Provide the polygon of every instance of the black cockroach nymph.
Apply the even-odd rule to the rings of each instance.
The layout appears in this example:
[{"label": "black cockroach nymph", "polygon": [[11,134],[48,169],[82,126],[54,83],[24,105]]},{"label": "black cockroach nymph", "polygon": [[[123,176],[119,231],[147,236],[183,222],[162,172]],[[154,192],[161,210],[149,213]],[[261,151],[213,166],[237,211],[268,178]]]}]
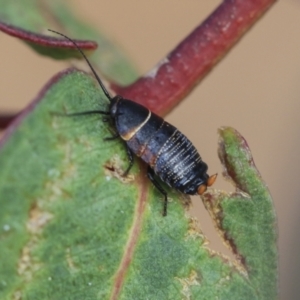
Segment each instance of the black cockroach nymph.
[{"label": "black cockroach nymph", "polygon": [[168,201],[166,192],[155,178],[155,174],[159,176],[163,182],[185,194],[193,195],[197,194],[201,195],[206,191],[207,187],[212,185],[216,181],[217,174],[210,176],[206,173],[208,167],[202,160],[196,149],[190,141],[179,130],[145,107],[133,101],[126,99],[119,95],[112,97],[109,93],[84,53],[74,41],[65,35],[55,31],[48,30],[62,36],[73,43],[86,61],[104,93],[110,102],[108,111],[100,111],[100,110],[80,112],[71,115],[103,114],[107,115],[113,119],[117,133],[115,136],[105,139],[110,140],[117,138],[123,139],[126,143],[127,150],[129,161],[129,165],[123,176],[126,176],[130,170],[133,164],[133,153],[139,157],[148,164],[148,176],[154,185],[164,196],[163,216],[167,216],[167,205]]}]

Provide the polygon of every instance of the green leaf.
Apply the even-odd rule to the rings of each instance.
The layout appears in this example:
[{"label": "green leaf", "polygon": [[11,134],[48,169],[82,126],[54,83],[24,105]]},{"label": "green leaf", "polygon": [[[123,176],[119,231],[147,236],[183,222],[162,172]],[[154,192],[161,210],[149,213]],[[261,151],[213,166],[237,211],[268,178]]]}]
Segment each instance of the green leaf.
[{"label": "green leaf", "polygon": [[189,217],[186,211],[189,205],[189,199],[166,187],[170,199],[167,217],[162,217],[162,196],[148,181],[143,164],[137,160],[128,178],[121,177],[128,164],[123,142],[119,141],[104,142],[103,138],[113,134],[113,127],[98,115],[68,117],[63,114],[96,109],[108,109],[107,100],[91,78],[82,72],[70,70],[55,77],[42,91],[34,103],[17,121],[7,134],[0,149],[0,299],[9,299],[191,299],[274,299],[276,292],[276,258],[274,214],[269,194],[252,162],[250,153],[243,140],[235,131],[228,129],[221,130],[221,156],[229,174],[243,192],[229,195],[224,192],[211,191],[204,196],[205,202],[219,223],[226,240],[231,241],[237,256],[236,260],[227,259],[209,249],[206,238],[198,227],[196,220]]},{"label": "green leaf", "polygon": [[[25,40],[27,44],[40,54],[49,56],[58,59],[63,59],[73,57],[78,58],[78,51],[72,51],[63,47],[59,48],[59,45],[54,46],[50,46],[48,42],[51,35],[47,29],[54,29],[75,39],[92,40],[98,42],[99,48],[95,54],[91,56],[91,60],[95,68],[97,68],[102,71],[104,75],[114,80],[116,83],[124,85],[129,83],[137,78],[137,73],[120,48],[111,42],[104,34],[100,33],[74,15],[71,8],[65,1],[57,0],[46,0],[41,2],[40,0],[32,0],[12,1],[0,0],[0,30],[18,37]],[[13,26],[15,33],[11,34],[11,30],[7,30],[5,24]],[[33,36],[37,36],[33,41],[25,37],[27,32]],[[82,46],[84,50],[84,44],[82,41]]]},{"label": "green leaf", "polygon": [[268,189],[254,163],[253,157],[246,141],[234,128],[226,127],[219,130],[220,137],[219,152],[219,156],[224,168],[224,177],[231,181],[237,189],[232,193],[228,193],[224,191],[219,192],[215,191],[206,193],[203,198],[205,205],[214,221],[217,229],[225,242],[236,256],[239,269],[245,273],[257,295],[257,299],[276,299],[278,274],[276,239],[277,241],[276,219],[271,197]]}]

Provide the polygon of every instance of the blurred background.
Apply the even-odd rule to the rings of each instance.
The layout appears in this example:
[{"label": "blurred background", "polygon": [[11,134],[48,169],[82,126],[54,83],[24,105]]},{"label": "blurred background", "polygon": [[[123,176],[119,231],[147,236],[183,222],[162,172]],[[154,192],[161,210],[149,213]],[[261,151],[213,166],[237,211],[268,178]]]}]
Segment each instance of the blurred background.
[{"label": "blurred background", "polygon": [[[248,141],[256,164],[272,194],[278,221],[280,273],[280,299],[299,299],[300,291],[299,279],[300,275],[300,235],[298,231],[300,224],[300,190],[297,190],[299,177],[300,130],[300,0],[283,0],[277,2],[214,69],[174,111],[166,119],[177,127],[191,139],[203,158],[209,165],[210,173],[223,172],[217,155],[217,129],[221,126],[231,126],[238,130]],[[69,0],[75,11],[80,17],[101,30],[109,37],[117,42],[142,74],[148,71],[216,8],[221,1],[210,0],[204,1],[188,0],[184,1],[166,0],[139,1],[135,0],[118,1],[104,0]],[[0,110],[18,111],[29,103],[43,86],[53,75],[67,66],[65,62],[58,62],[36,54],[18,40],[0,33],[1,54],[0,59]],[[200,199],[195,196],[192,214],[198,217],[202,229],[211,242],[211,248],[229,255],[229,251],[222,244]],[[232,191],[233,187],[220,176],[214,188]]]}]

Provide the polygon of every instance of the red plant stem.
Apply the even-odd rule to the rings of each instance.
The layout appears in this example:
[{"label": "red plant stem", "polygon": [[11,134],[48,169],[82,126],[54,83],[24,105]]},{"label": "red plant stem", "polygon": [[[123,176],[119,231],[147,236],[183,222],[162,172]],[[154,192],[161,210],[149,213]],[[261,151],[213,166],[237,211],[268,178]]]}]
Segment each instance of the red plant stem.
[{"label": "red plant stem", "polygon": [[193,88],[229,50],[237,41],[258,19],[276,0],[225,0],[212,14],[185,39],[164,59],[150,72],[139,79],[129,86],[123,87],[112,85],[112,90],[126,98],[131,99],[146,106],[153,111],[161,115],[164,115],[180,102]]},{"label": "red plant stem", "polygon": [[[112,84],[112,88],[116,93],[133,100],[146,106],[153,111],[161,115],[164,115],[177,105],[193,88],[213,67],[229,50],[237,41],[259,18],[276,0],[224,0],[222,4],[200,25],[186,38],[164,59],[150,72],[142,77],[132,84],[126,87],[122,87]],[[14,26],[5,24],[0,22],[0,30],[12,35],[34,42],[41,43],[45,45],[48,43],[59,46],[70,46],[68,41],[62,41],[58,39],[46,37],[45,41],[38,35],[27,34],[26,30],[19,32]],[[5,129],[13,118],[13,115],[8,116],[0,115],[0,128]],[[84,47],[85,41],[80,47]]]},{"label": "red plant stem", "polygon": [[[29,43],[47,47],[67,48],[72,49],[76,49],[73,43],[68,40],[62,38],[58,36],[58,37],[47,35],[29,31],[19,27],[7,23],[0,20],[0,30],[9,35],[16,37]],[[89,41],[75,40],[78,46],[83,50],[89,51],[94,50],[98,47],[97,43],[93,41]]]}]

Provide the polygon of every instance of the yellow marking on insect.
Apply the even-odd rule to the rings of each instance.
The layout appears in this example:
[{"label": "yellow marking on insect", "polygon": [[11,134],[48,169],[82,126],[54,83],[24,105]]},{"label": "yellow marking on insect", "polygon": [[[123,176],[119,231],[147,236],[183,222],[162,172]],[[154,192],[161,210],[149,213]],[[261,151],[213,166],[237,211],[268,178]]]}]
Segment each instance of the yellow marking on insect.
[{"label": "yellow marking on insect", "polygon": [[130,140],[143,126],[147,123],[151,116],[151,112],[152,111],[148,110],[149,112],[147,118],[140,124],[136,127],[132,129],[120,137],[126,141]]}]

